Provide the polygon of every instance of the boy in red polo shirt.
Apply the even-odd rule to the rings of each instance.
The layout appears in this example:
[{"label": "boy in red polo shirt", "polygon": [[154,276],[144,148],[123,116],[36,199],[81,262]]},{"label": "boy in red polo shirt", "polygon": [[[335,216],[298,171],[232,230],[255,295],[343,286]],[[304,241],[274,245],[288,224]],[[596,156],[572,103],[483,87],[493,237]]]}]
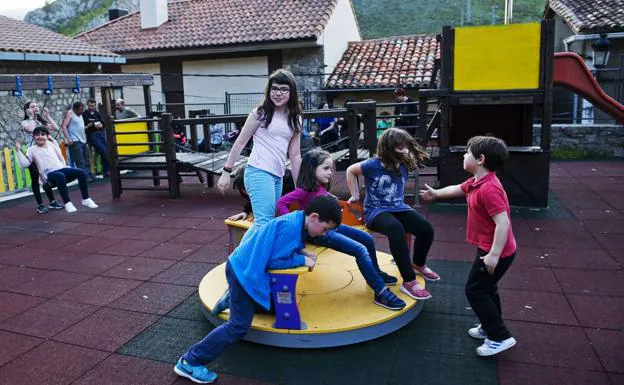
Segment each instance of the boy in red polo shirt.
[{"label": "boy in red polo shirt", "polygon": [[420,195],[425,201],[466,196],[468,205],[467,242],[478,247],[477,256],[470,271],[465,290],[470,305],[481,322],[477,327],[471,329],[467,332],[472,338],[484,340],[484,344],[475,349],[478,356],[489,356],[497,354],[514,346],[516,342],[503,322],[497,284],[513,262],[516,252],[516,243],[512,230],[510,219],[510,209],[506,193],[495,173],[504,163],[508,157],[508,151],[504,141],[493,137],[477,136],[469,140],[463,162],[463,168],[474,176],[461,184],[434,189],[425,184],[426,189],[420,191]]}]

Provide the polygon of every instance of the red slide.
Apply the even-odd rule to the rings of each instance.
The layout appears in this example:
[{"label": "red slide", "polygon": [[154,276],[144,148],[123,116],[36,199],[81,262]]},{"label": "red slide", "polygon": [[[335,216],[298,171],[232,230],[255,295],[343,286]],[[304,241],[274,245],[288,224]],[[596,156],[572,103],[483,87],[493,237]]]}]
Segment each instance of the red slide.
[{"label": "red slide", "polygon": [[624,125],[624,106],[605,93],[592,74],[581,57],[578,54],[569,52],[554,53],[553,84],[565,87],[589,101],[596,107],[615,118],[619,123]]}]

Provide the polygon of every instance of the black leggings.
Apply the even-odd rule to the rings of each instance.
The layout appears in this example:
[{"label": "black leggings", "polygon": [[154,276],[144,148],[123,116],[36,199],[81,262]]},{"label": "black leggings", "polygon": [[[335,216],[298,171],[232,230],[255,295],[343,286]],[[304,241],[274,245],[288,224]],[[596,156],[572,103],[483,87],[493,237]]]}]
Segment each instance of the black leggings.
[{"label": "black leggings", "polygon": [[[418,266],[424,266],[426,262],[426,258],[433,241],[434,235],[434,229],[427,219],[413,209],[399,212],[383,212],[376,215],[368,227],[374,231],[386,235],[389,241],[391,253],[396,263],[404,282],[412,281],[416,278],[412,263]],[[405,241],[406,233],[414,235],[413,258],[410,259],[408,246]]]},{"label": "black leggings", "polygon": [[[42,205],[43,201],[41,194],[40,189],[39,173],[36,165],[33,162],[29,167],[29,172],[30,174],[32,191],[35,199],[38,205]],[[42,186],[50,202],[54,201],[54,196],[51,188],[47,183]]]}]

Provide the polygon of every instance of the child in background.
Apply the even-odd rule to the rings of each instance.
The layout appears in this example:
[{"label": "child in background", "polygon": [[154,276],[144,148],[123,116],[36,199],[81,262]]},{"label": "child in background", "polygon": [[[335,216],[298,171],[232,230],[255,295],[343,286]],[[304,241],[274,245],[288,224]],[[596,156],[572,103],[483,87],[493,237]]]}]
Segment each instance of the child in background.
[{"label": "child in background", "polygon": [[255,309],[257,304],[266,310],[270,310],[270,290],[268,269],[283,269],[307,265],[311,270],[316,262],[316,254],[304,250],[304,233],[313,238],[321,236],[341,223],[342,217],[341,209],[335,198],[324,196],[313,200],[304,211],[296,211],[271,221],[250,234],[228,258],[225,271],[231,297],[229,321],[212,330],[203,340],[195,344],[179,360],[174,369],[177,374],[198,383],[210,383],[216,381],[217,375],[205,366],[218,357],[231,345],[244,337],[251,327]]},{"label": "child in background", "polygon": [[378,119],[376,125],[376,138],[379,139],[385,130],[391,127],[392,127],[392,120],[386,117],[391,115],[388,111],[382,111],[379,116],[384,116],[384,118]]},{"label": "child in background", "polygon": [[[246,167],[244,166],[238,170],[232,184],[232,188],[239,191],[240,195],[246,200],[243,208],[243,212],[231,216],[227,219],[233,221],[242,220],[246,220],[254,221],[252,206],[244,184],[244,174]],[[291,171],[286,168],[283,180],[282,195],[288,194],[295,189]]]},{"label": "child in background", "polygon": [[[368,233],[346,225],[340,225],[334,230],[328,232],[322,236],[309,240],[314,244],[327,247],[355,257],[359,269],[368,284],[374,290],[374,302],[378,305],[393,310],[400,310],[405,306],[405,302],[399,298],[385,286],[396,284],[397,279],[380,270],[376,256],[376,250],[373,237]],[[295,202],[304,210],[315,197],[330,195],[329,191],[333,169],[333,160],[330,153],[321,149],[313,149],[304,154],[296,189],[280,198],[277,204],[278,215],[283,215],[289,213],[289,206]]]},{"label": "child in background", "polygon": [[18,142],[16,146],[18,161],[22,167],[28,167],[34,163],[39,171],[40,169],[39,177],[42,184],[48,183],[52,186],[57,188],[63,199],[65,204],[65,210],[70,213],[77,211],[70,199],[68,194],[67,183],[77,178],[83,199],[81,204],[93,209],[98,207],[95,203],[89,196],[87,184],[87,174],[83,169],[67,167],[58,145],[55,140],[50,137],[47,128],[39,126],[34,129],[33,134],[35,145],[29,147],[25,156],[21,151],[21,144]]},{"label": "child in background", "polygon": [[[365,179],[366,193],[364,204],[366,226],[372,230],[386,235],[389,240],[391,252],[403,279],[401,291],[413,298],[419,300],[431,298],[431,294],[416,281],[416,274],[422,275],[426,280],[436,281],[441,278],[426,265],[426,258],[433,241],[434,230],[431,224],[420,214],[404,202],[404,190],[409,171],[416,170],[428,156],[411,135],[402,129],[389,128],[380,137],[377,147],[377,153],[374,158],[352,165],[347,169],[346,176],[351,196],[348,203],[359,202],[359,192],[357,176],[363,175]],[[409,257],[409,250],[405,241],[406,233],[415,235],[413,258]]]},{"label": "child in background", "polygon": [[508,151],[504,141],[493,137],[477,136],[469,140],[463,162],[463,168],[474,176],[459,185],[448,186],[441,189],[434,189],[427,185],[425,189],[420,191],[420,196],[427,201],[456,197],[466,197],[468,206],[467,229],[467,241],[477,247],[477,253],[465,287],[466,295],[471,306],[481,323],[467,332],[470,336],[485,342],[475,350],[478,356],[489,356],[497,354],[514,346],[516,342],[506,327],[502,318],[502,309],[497,284],[513,262],[516,254],[516,244],[510,220],[510,208],[506,193],[495,173],[504,163],[508,157]]}]

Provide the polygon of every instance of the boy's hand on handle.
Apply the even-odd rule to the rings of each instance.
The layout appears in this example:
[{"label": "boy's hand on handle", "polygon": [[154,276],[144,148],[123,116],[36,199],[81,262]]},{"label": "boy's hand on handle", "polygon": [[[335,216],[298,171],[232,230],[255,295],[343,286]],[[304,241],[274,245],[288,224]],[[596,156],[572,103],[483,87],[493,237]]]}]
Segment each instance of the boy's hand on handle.
[{"label": "boy's hand on handle", "polygon": [[500,258],[500,256],[495,256],[489,253],[482,257],[481,258],[484,262],[486,269],[490,275],[493,275]]},{"label": "boy's hand on handle", "polygon": [[305,264],[308,268],[309,271],[312,272],[316,264],[316,255],[313,253],[311,253],[311,256],[305,255]]},{"label": "boy's hand on handle", "polygon": [[230,174],[226,172],[223,172],[220,177],[217,183],[217,186],[221,194],[225,195],[226,189],[229,188],[230,184]]},{"label": "boy's hand on handle", "polygon": [[436,190],[431,187],[427,184],[425,184],[425,189],[421,189],[419,193],[419,196],[425,201],[432,201],[436,200],[437,197]]},{"label": "boy's hand on handle", "polygon": [[305,258],[305,264],[309,269],[310,273],[314,269],[317,259],[317,255],[314,253],[310,251],[303,249],[302,252]]},{"label": "boy's hand on handle", "polygon": [[16,149],[18,152],[21,151],[21,142],[17,141],[16,141],[15,145]]}]

